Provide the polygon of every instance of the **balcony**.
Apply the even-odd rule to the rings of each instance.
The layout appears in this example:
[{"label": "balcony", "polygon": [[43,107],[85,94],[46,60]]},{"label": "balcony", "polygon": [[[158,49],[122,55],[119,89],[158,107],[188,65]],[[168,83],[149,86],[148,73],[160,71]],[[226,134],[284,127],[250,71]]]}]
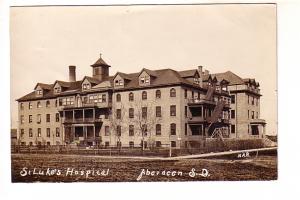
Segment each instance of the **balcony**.
[{"label": "balcony", "polygon": [[197,116],[190,116],[192,117],[188,117],[188,122],[189,124],[193,124],[202,123],[206,121],[207,120],[203,117]]},{"label": "balcony", "polygon": [[71,105],[60,105],[60,110],[66,110],[78,108],[96,108],[94,107],[99,108],[110,108],[112,107],[112,103],[110,102],[100,102],[96,103],[92,102],[86,102],[88,103],[83,103],[80,105],[73,104]]},{"label": "balcony", "polygon": [[62,118],[62,123],[65,124],[87,124],[100,123],[102,122],[102,118],[73,118],[75,119],[71,118]]},{"label": "balcony", "polygon": [[214,101],[209,101],[205,99],[201,98],[203,99],[188,99],[188,104],[189,106],[198,105],[205,104],[216,105],[216,102]]},{"label": "balcony", "polygon": [[266,121],[263,119],[251,119],[250,124],[266,124]]}]

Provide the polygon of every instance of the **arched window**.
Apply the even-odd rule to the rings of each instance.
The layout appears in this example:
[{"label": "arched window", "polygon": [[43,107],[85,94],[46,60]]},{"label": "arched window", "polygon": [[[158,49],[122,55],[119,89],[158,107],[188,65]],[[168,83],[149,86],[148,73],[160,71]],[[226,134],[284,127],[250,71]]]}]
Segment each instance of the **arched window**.
[{"label": "arched window", "polygon": [[38,101],[37,104],[37,108],[41,108],[42,106],[40,101]]},{"label": "arched window", "polygon": [[59,106],[58,105],[58,100],[55,100],[55,107]]},{"label": "arched window", "polygon": [[170,91],[170,97],[176,97],[176,90],[173,88],[171,88]]},{"label": "arched window", "polygon": [[50,107],[50,101],[48,99],[46,102],[46,107]]},{"label": "arched window", "polygon": [[121,96],[122,95],[118,94],[116,96],[116,101],[119,102],[121,101]]},{"label": "arched window", "polygon": [[159,99],[161,98],[161,91],[160,90],[156,90],[156,98]]},{"label": "arched window", "polygon": [[134,101],[134,95],[131,91],[129,94],[129,101]]},{"label": "arched window", "polygon": [[142,93],[142,100],[146,100],[147,98],[147,93],[148,92],[144,91]]}]

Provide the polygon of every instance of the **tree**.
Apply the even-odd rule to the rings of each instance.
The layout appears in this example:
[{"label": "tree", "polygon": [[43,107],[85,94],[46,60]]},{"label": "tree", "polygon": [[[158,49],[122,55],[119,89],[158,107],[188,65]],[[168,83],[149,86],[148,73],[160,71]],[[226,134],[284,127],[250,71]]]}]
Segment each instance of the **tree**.
[{"label": "tree", "polygon": [[122,132],[126,132],[127,128],[126,123],[122,120],[124,119],[127,112],[123,104],[121,103],[116,104],[116,102],[112,107],[109,112],[109,131],[110,139],[113,135],[119,145],[118,146],[119,150],[121,146],[120,144],[121,140],[120,140],[122,133]]},{"label": "tree", "polygon": [[148,142],[150,147],[153,147],[155,142],[153,137],[153,133],[155,130],[156,124],[159,124],[161,121],[161,116],[160,114],[157,118],[156,113],[156,108],[152,102],[145,102],[137,101],[133,103],[134,113],[134,117],[132,121],[133,121],[135,129],[140,136],[142,137],[141,145],[142,151],[144,151],[145,145],[145,138],[148,138]]}]

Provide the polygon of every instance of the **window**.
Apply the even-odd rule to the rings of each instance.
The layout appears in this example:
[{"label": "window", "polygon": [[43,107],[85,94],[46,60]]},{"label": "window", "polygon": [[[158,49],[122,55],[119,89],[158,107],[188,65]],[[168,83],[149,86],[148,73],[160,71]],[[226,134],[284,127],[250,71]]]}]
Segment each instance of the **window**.
[{"label": "window", "polygon": [[134,136],[134,125],[129,125],[129,136]]},{"label": "window", "polygon": [[82,83],[82,90],[89,90],[91,87],[92,86],[88,83],[84,83],[83,85]]},{"label": "window", "polygon": [[142,130],[143,136],[147,136],[148,131],[147,126],[148,125],[144,124],[142,126]]},{"label": "window", "polygon": [[121,101],[121,96],[122,95],[118,94],[116,96],[116,101],[119,102]]},{"label": "window", "polygon": [[117,136],[121,136],[121,126],[119,124],[117,127]]},{"label": "window", "polygon": [[176,97],[176,90],[173,88],[171,88],[170,91],[170,97]]},{"label": "window", "polygon": [[150,83],[150,77],[148,76],[142,76],[144,77],[140,77],[140,84],[143,84],[148,83],[146,84]]},{"label": "window", "polygon": [[29,102],[29,109],[32,109],[33,107],[32,102]]},{"label": "window", "polygon": [[187,135],[188,127],[186,122],[185,125],[185,135]]},{"label": "window", "polygon": [[235,119],[235,110],[231,110],[231,119]]},{"label": "window", "polygon": [[259,98],[257,98],[256,102],[256,106],[258,106],[259,102]]},{"label": "window", "polygon": [[39,100],[36,105],[37,108],[41,108],[42,106],[41,102]]},{"label": "window", "polygon": [[185,89],[184,92],[184,98],[187,99],[187,89]]},{"label": "window", "polygon": [[231,125],[231,133],[235,133],[235,125]]},{"label": "window", "polygon": [[161,91],[160,90],[156,90],[156,99],[160,99],[161,97]]},{"label": "window", "polygon": [[161,135],[161,124],[156,124],[156,135]]},{"label": "window", "polygon": [[176,141],[171,141],[171,147],[176,147]]},{"label": "window", "polygon": [[22,139],[24,136],[24,129],[20,129],[20,135]]},{"label": "window", "polygon": [[231,103],[234,104],[235,104],[235,95],[231,95]]},{"label": "window", "polygon": [[200,100],[200,92],[198,90],[198,94],[197,99]]},{"label": "window", "polygon": [[29,128],[29,137],[33,137],[33,135],[32,128]]},{"label": "window", "polygon": [[117,120],[118,119],[121,119],[121,109],[117,109],[116,112],[117,117],[116,115]]},{"label": "window", "polygon": [[253,110],[252,113],[251,117],[253,120],[255,116],[255,112]]},{"label": "window", "polygon": [[144,91],[142,93],[142,100],[146,100],[147,98],[147,93],[148,92]]},{"label": "window", "polygon": [[59,113],[56,113],[55,118],[56,118],[56,122],[60,122],[58,121],[60,120]]},{"label": "window", "polygon": [[173,123],[171,124],[170,125],[170,131],[171,135],[176,135],[176,125],[177,124]]},{"label": "window", "polygon": [[48,99],[46,102],[46,106],[47,108],[50,107],[50,101]]},{"label": "window", "polygon": [[38,95],[42,95],[42,90],[36,90],[36,94]]},{"label": "window", "polygon": [[55,100],[55,107],[59,106],[58,105],[58,100]]},{"label": "window", "polygon": [[129,142],[129,147],[132,148],[134,147],[134,142],[132,141]]},{"label": "window", "polygon": [[38,128],[38,137],[41,137],[41,128]]},{"label": "window", "polygon": [[59,103],[60,107],[62,104],[63,106],[70,105],[74,105],[74,98],[72,97],[68,97],[60,99],[59,98]]},{"label": "window", "polygon": [[248,135],[250,132],[250,125],[248,123]]},{"label": "window", "polygon": [[131,91],[129,94],[129,101],[134,101],[134,95]]},{"label": "window", "polygon": [[170,108],[170,116],[176,116],[176,105],[171,105]]},{"label": "window", "polygon": [[28,117],[29,120],[29,123],[32,123],[32,115],[29,115],[29,119]]},{"label": "window", "polygon": [[109,126],[105,126],[105,136],[109,136],[110,134],[109,133],[110,131]]},{"label": "window", "polygon": [[40,124],[41,122],[41,114],[37,114],[37,123]]},{"label": "window", "polygon": [[187,106],[185,106],[185,117],[187,117]]},{"label": "window", "polygon": [[161,147],[161,141],[156,141],[156,147]]},{"label": "window", "polygon": [[60,137],[60,130],[57,126],[56,131],[56,137]]},{"label": "window", "polygon": [[248,109],[248,119],[250,119],[250,111]]},{"label": "window", "polygon": [[253,96],[252,99],[252,105],[254,105],[255,98]]},{"label": "window", "polygon": [[49,137],[50,137],[50,128],[47,128],[46,131],[46,136]]},{"label": "window", "polygon": [[103,103],[106,102],[106,94],[102,94],[102,101]]},{"label": "window", "polygon": [[24,124],[24,115],[21,115],[20,118],[20,123],[23,124]]},{"label": "window", "polygon": [[156,106],[156,117],[161,117],[161,106]]},{"label": "window", "polygon": [[20,109],[23,110],[24,110],[24,104],[22,103],[20,103]]},{"label": "window", "polygon": [[192,99],[194,99],[194,91],[192,91]]},{"label": "window", "polygon": [[115,80],[115,86],[123,86],[124,84],[122,79],[118,80]]},{"label": "window", "polygon": [[199,78],[198,77],[194,77],[194,82],[195,84],[199,84]]},{"label": "window", "polygon": [[46,114],[46,122],[50,122],[50,114]]},{"label": "window", "polygon": [[105,147],[109,147],[109,142],[107,140],[105,143]]},{"label": "window", "polygon": [[147,107],[142,107],[142,118],[147,118]]},{"label": "window", "polygon": [[57,87],[55,88],[54,89],[55,94],[56,93],[60,93],[61,91],[61,87]]},{"label": "window", "polygon": [[129,108],[129,118],[134,118],[134,108]]}]

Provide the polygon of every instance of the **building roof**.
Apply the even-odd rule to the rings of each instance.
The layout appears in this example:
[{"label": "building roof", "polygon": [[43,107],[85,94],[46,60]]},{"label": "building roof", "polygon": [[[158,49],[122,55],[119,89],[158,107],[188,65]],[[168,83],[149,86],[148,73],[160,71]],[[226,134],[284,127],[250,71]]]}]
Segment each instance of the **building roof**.
[{"label": "building roof", "polygon": [[194,77],[195,73],[198,73],[198,70],[197,69],[194,69],[190,70],[186,70],[177,72],[181,75],[180,76],[185,78],[186,77]]},{"label": "building roof", "polygon": [[[127,74],[120,72],[116,73],[121,75],[120,76],[129,80],[125,85],[124,88],[115,88],[116,90],[133,89],[163,86],[177,85],[182,84],[201,89],[202,88],[201,87],[193,82],[183,78],[192,74],[196,73],[197,70],[176,71],[172,69],[167,68],[167,69],[154,70],[142,69],[156,78],[151,80],[151,85],[147,86],[139,86],[139,76],[141,72],[137,73],[129,73]],[[101,88],[101,83],[106,82],[105,86],[106,90],[108,89],[112,89],[106,81],[109,81],[113,87],[113,81],[116,75],[114,76],[110,76],[104,79],[101,82],[91,77],[85,76],[82,80],[74,82],[54,81],[65,88],[60,94],[54,94],[53,89],[54,83],[51,88],[51,89],[44,92],[42,97],[36,95],[34,91],[16,100],[19,101],[23,101],[43,99],[54,98],[67,95],[76,94],[81,92],[81,85],[83,80],[87,79],[91,82],[96,84],[96,86],[92,87],[92,92],[104,90],[102,86]],[[204,85],[202,89],[206,88]]]},{"label": "building roof", "polygon": [[47,90],[51,90],[51,89],[53,86],[53,84],[38,83],[37,83],[34,89],[36,89],[39,85],[42,89]]},{"label": "building roof", "polygon": [[[218,81],[222,81],[223,79],[229,82],[229,85],[231,85],[244,84],[244,80],[242,78],[230,71],[226,71],[228,72],[220,73],[213,74],[210,76],[215,77],[216,77]],[[207,81],[209,76],[210,75],[206,75],[203,77],[203,81]]]},{"label": "building roof", "polygon": [[100,53],[100,57],[94,64],[90,65],[93,67],[100,66],[106,66],[110,67],[110,65],[108,65],[102,58]]},{"label": "building roof", "polygon": [[83,82],[85,78],[86,79],[91,83],[98,84],[101,82],[97,79],[92,77],[86,76],[85,76],[81,82]]}]

